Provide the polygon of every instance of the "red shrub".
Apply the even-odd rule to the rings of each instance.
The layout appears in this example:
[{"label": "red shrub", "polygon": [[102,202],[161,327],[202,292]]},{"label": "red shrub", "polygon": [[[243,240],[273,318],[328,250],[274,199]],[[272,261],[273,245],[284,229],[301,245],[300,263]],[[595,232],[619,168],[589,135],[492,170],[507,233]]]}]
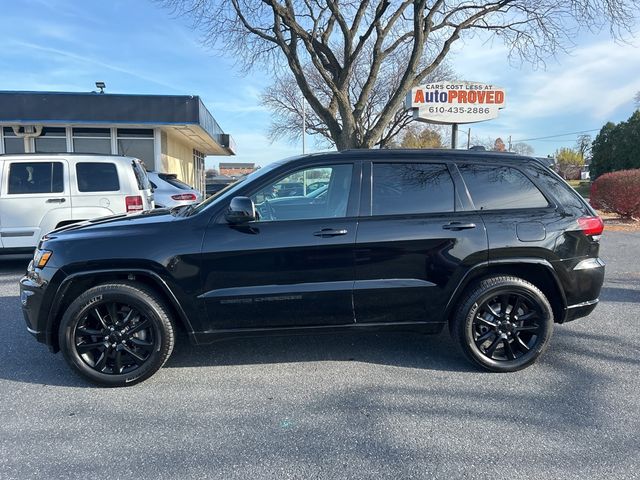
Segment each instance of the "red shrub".
[{"label": "red shrub", "polygon": [[616,213],[624,217],[628,217],[640,219],[640,169],[626,170],[608,173],[599,176],[596,181],[592,184],[590,192],[590,202],[593,207],[602,211]]}]

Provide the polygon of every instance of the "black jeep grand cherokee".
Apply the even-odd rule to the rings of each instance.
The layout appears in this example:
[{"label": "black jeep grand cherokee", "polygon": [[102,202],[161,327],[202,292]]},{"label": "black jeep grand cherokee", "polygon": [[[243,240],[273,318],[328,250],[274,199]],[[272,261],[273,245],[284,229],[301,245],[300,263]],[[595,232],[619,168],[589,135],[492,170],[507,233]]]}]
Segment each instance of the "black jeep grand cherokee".
[{"label": "black jeep grand cherokee", "polygon": [[[196,206],[100,219],[58,229],[43,238],[21,283],[21,301],[29,331],[54,352],[61,350],[72,367],[90,380],[108,386],[133,384],[152,376],[170,357],[177,332],[185,332],[196,345],[234,336],[397,328],[437,334],[446,324],[467,358],[486,369],[499,372],[514,371],[532,364],[549,343],[553,325],[587,315],[595,308],[603,281],[604,264],[598,257],[602,221],[580,196],[553,172],[534,159],[509,154],[457,151],[362,150],[305,156],[269,165]],[[281,184],[326,182],[326,190],[320,193],[297,192],[286,201],[273,196]]]}]

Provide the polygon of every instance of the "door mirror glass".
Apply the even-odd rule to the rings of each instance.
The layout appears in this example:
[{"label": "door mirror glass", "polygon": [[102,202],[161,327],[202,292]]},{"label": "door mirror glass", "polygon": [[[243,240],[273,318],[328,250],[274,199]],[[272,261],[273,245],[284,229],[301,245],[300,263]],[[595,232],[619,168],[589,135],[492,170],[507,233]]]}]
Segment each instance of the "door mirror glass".
[{"label": "door mirror glass", "polygon": [[233,198],[230,203],[229,208],[225,215],[227,222],[234,225],[251,222],[256,219],[255,207],[253,202],[250,198],[238,196]]}]

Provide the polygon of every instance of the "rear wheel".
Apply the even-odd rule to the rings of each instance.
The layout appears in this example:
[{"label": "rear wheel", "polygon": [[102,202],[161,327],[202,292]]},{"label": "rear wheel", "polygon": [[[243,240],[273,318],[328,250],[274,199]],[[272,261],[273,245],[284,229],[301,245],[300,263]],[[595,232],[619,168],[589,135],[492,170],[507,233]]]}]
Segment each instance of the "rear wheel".
[{"label": "rear wheel", "polygon": [[87,379],[104,386],[123,386],[138,383],[152,376],[168,359],[174,346],[174,328],[166,308],[152,290],[135,285],[114,283],[97,286],[87,291],[75,300],[64,313],[59,332],[59,342],[65,358],[75,371]]},{"label": "rear wheel", "polygon": [[452,334],[467,358],[477,365],[494,372],[507,372],[520,370],[534,363],[547,346],[553,330],[553,315],[551,307],[545,295],[534,285],[520,278],[511,276],[501,276],[484,279],[469,290],[453,318]]}]

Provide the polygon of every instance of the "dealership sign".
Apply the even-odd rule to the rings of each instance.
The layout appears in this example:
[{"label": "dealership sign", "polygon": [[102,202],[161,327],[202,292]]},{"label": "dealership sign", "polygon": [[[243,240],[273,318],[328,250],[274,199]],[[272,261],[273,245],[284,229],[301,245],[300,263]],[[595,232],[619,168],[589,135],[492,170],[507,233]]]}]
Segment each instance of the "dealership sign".
[{"label": "dealership sign", "polygon": [[413,118],[420,121],[444,124],[454,124],[478,122],[492,119],[497,117],[500,109],[505,108],[505,93],[504,89],[492,85],[470,82],[439,82],[416,87],[407,95],[406,106],[413,111]]}]

